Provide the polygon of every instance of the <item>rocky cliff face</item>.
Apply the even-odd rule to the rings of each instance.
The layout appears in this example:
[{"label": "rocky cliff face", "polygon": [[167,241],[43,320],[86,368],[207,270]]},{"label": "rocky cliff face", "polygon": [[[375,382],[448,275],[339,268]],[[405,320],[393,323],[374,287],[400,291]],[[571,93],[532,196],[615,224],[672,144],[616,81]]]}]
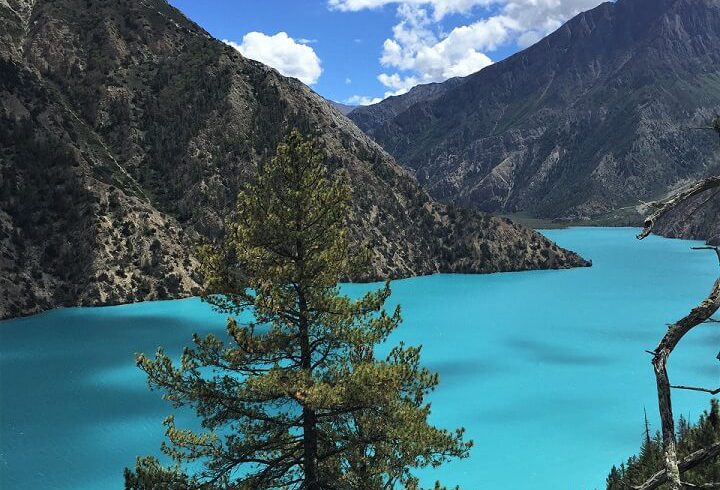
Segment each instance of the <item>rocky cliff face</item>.
[{"label": "rocky cliff face", "polygon": [[163,0],[116,0],[98,1],[0,0],[0,318],[30,313],[59,305],[92,305],[188,295],[197,292],[199,278],[194,275],[194,244],[222,236],[224,219],[232,212],[236,191],[293,126],[320,136],[330,169],[347,169],[353,186],[352,236],[357,242],[370,240],[375,250],[371,268],[356,281],[447,271],[486,272],[586,265],[582,259],[524,228],[474,212],[458,211],[433,201],[393,159],[327,102],[298,81],[284,77],[215,40]]},{"label": "rocky cliff face", "polygon": [[711,245],[720,246],[720,200],[715,196],[707,202],[703,199],[698,199],[674,212],[660,222],[656,228],[656,232],[663,236],[674,238],[688,238],[704,240]]},{"label": "rocky cliff face", "polygon": [[[435,198],[488,211],[523,212],[539,217],[575,220],[592,219],[627,206],[629,218],[634,220],[632,208],[640,200],[651,200],[684,183],[706,175],[720,160],[715,134],[690,128],[706,125],[720,109],[720,3],[716,0],[617,0],[577,16],[554,33],[528,49],[468,77],[425,88],[349,113],[357,124],[412,171]],[[715,223],[681,225],[688,233],[717,227],[717,214],[709,213],[702,215]]]}]

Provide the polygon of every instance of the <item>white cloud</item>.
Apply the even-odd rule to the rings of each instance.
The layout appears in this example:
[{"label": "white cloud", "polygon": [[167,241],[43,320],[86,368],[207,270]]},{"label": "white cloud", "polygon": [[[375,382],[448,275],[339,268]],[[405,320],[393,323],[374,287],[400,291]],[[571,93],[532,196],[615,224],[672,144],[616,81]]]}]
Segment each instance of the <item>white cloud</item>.
[{"label": "white cloud", "polygon": [[306,84],[311,85],[317,82],[322,72],[321,62],[313,48],[288,36],[286,32],[280,32],[274,35],[270,36],[260,32],[250,32],[243,37],[242,44],[227,40],[222,40],[236,49],[244,56],[261,62],[276,69],[284,75],[297,78]]},{"label": "white cloud", "polygon": [[498,2],[498,0],[329,0],[328,4],[330,8],[342,11],[356,11],[379,8],[387,5],[398,4],[402,4],[412,6],[431,6],[433,10],[433,15],[436,20],[441,20],[445,15],[456,13],[466,13],[478,6],[487,6]]},{"label": "white cloud", "polygon": [[536,31],[540,36],[544,36],[555,30],[572,17],[583,11],[591,9],[604,2],[599,0],[502,0],[504,14],[514,18],[522,27],[524,31]]},{"label": "white cloud", "polygon": [[[432,31],[433,22],[424,9],[403,4],[397,11],[402,20],[393,28],[393,38],[385,40],[380,61],[382,65],[400,71],[393,73],[381,73],[378,78],[383,85],[392,90],[385,95],[397,95],[405,92],[418,83],[439,82],[452,77],[468,75],[490,65],[492,61],[485,51],[491,51],[509,40],[511,34],[519,28],[517,23],[511,17],[497,16],[481,20],[472,24],[454,28],[450,33],[441,38]],[[411,72],[403,76],[399,72]]]},{"label": "white cloud", "polygon": [[517,43],[519,47],[524,48],[528,47],[534,44],[544,37],[537,31],[533,30],[529,30],[521,34],[517,39]]},{"label": "white cloud", "polygon": [[532,17],[539,18],[546,16],[559,16],[563,22],[580,11],[595,7],[604,0],[328,0],[329,8],[341,11],[352,12],[367,9],[374,9],[390,5],[403,5],[413,7],[422,7],[432,9],[433,19],[438,21],[450,14],[468,14],[478,7],[499,7],[500,11],[520,13],[528,18]]},{"label": "white cloud", "polygon": [[345,100],[345,103],[351,105],[369,105],[380,102],[383,99],[379,97],[372,98],[372,97],[357,95],[353,95]]},{"label": "white cloud", "polygon": [[[599,5],[604,0],[327,0],[330,8],[343,11],[356,11],[392,5],[397,6],[398,23],[393,28],[392,36],[383,42],[380,64],[387,69],[377,77],[386,88],[385,97],[403,93],[419,83],[443,81],[452,77],[469,75],[491,64],[490,54],[500,47],[515,45],[522,48],[532,45],[546,35],[555,30],[574,15]],[[491,7],[481,11],[485,16],[465,25],[456,26],[446,33],[438,22],[449,14],[455,13],[474,14],[476,7]]]},{"label": "white cloud", "polygon": [[349,78],[345,78],[345,84],[349,85],[352,84],[352,79],[348,77]]},{"label": "white cloud", "polygon": [[396,73],[389,75],[382,72],[378,77],[378,79],[383,85],[391,90],[385,92],[384,97],[385,98],[396,95],[401,95],[405,93],[411,88],[422,82],[413,76],[409,76],[403,77]]}]

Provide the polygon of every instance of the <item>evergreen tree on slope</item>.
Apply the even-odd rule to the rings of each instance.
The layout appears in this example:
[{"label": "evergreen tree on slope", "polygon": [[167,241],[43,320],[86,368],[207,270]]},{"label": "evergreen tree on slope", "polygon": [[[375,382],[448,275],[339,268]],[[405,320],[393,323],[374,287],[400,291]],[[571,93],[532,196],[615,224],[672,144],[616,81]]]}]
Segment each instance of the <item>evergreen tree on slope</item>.
[{"label": "evergreen tree on slope", "polygon": [[[341,176],[331,176],[317,142],[295,131],[278,146],[276,156],[261,168],[257,180],[239,195],[237,212],[222,246],[204,248],[204,271],[209,302],[228,315],[226,343],[215,336],[195,337],[193,346],[184,350],[179,367],[160,349],[154,359],[139,355],[137,364],[147,373],[151,387],[162,391],[175,406],[192,406],[201,420],[205,433],[177,428],[172,417],[166,420],[168,442],[162,449],[178,463],[172,468],[164,468],[153,458],[139,458],[135,471],[126,470],[126,488],[136,490],[153,488],[318,489],[366,489],[419,488],[411,469],[438,465],[453,457],[466,457],[472,444],[464,441],[462,428],[450,433],[428,424],[430,406],[424,399],[438,384],[438,376],[419,366],[420,348],[398,346],[382,359],[374,353],[400,323],[399,308],[388,314],[383,307],[390,294],[389,284],[354,301],[340,293],[337,283],[363,264],[366,255],[351,253],[346,235],[350,191]],[[187,475],[188,463],[199,470]]]}]

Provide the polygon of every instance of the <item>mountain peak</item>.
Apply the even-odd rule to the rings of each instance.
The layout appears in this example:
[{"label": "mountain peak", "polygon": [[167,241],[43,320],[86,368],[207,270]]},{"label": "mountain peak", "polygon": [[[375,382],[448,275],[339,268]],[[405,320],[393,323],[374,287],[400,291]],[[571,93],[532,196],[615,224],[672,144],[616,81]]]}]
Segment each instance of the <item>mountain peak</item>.
[{"label": "mountain peak", "polygon": [[684,130],[708,120],[720,107],[720,3],[712,0],[621,0],[616,3],[607,2],[577,16],[533,46],[465,78],[449,81],[435,88],[433,95],[406,97],[355,110],[350,117],[403,164],[414,170],[420,181],[437,199],[472,206],[486,211],[523,212],[547,218],[585,219],[602,217],[613,210],[653,198],[681,183],[699,176],[718,163],[712,135]]}]

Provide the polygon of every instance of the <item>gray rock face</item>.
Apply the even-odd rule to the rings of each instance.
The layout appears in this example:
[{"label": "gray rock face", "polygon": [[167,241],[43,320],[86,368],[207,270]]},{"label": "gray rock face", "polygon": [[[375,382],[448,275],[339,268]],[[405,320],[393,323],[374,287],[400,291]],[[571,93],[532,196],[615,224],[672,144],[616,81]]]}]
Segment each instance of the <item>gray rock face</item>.
[{"label": "gray rock face", "polygon": [[[349,117],[417,176],[418,180],[435,198],[492,212],[524,212],[537,217],[582,220],[596,218],[623,207],[630,209],[640,201],[658,198],[677,186],[705,175],[720,162],[716,134],[691,128],[706,125],[720,110],[720,3],[716,0],[620,0],[603,4],[572,19],[560,29],[528,49],[472,75],[430,87],[420,87],[403,96],[352,111]],[[688,233],[716,226],[709,224],[684,226]],[[717,214],[702,214],[717,223]]]},{"label": "gray rock face", "polygon": [[[705,240],[712,245],[720,246],[720,192],[716,190],[707,192],[673,210],[665,217],[657,222],[655,231],[664,236],[675,238],[688,238]],[[712,175],[720,175],[720,167],[711,172]]]},{"label": "gray rock face", "polygon": [[355,243],[370,241],[376,251],[369,269],[354,281],[444,272],[488,272],[587,265],[583,258],[559,248],[533,231],[479,213],[455,210],[432,200],[413,177],[343,115],[303,84],[249,59],[213,38],[164,1],[5,0],[0,2],[0,273],[0,318],[27,314],[60,305],[95,305],[196,294],[200,278],[192,273],[196,265],[194,246],[200,240],[212,240],[222,236],[224,221],[232,212],[237,191],[293,126],[318,135],[332,170],[346,169],[353,185],[353,208],[349,226]]}]

